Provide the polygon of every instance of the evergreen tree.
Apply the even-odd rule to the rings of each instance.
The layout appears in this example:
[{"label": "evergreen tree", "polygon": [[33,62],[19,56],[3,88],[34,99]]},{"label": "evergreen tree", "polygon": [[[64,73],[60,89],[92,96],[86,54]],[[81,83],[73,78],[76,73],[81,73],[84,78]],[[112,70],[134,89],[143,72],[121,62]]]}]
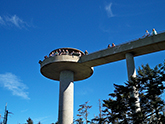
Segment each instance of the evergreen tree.
[{"label": "evergreen tree", "polygon": [[86,104],[79,105],[79,109],[78,110],[79,114],[76,115],[79,117],[75,122],[78,124],[83,124],[83,118],[85,120],[85,124],[89,124],[87,123],[91,121],[88,120],[88,116],[89,114],[88,109],[89,109],[93,106],[86,105],[88,104],[88,100],[87,102],[84,103]]},{"label": "evergreen tree", "polygon": [[[153,69],[150,68],[148,64],[146,66],[142,66],[142,70],[140,67],[138,70],[138,74],[135,79],[132,77],[131,81],[124,84],[126,85],[120,85],[114,84],[115,88],[114,93],[109,94],[110,98],[107,100],[103,100],[104,104],[103,105],[106,109],[103,111],[106,116],[105,120],[109,123],[111,123],[116,124],[114,123],[123,124],[151,124],[149,123],[156,124],[165,123],[165,117],[163,114],[163,109],[165,104],[163,100],[161,98],[162,93],[163,93],[165,88],[163,84],[165,80],[165,63],[161,64],[160,64]],[[135,112],[133,112],[137,109],[136,107],[133,103],[137,102],[137,98],[131,97],[130,93],[134,91],[132,87],[136,87],[137,92],[139,92],[140,105],[141,111]]]},{"label": "evergreen tree", "polygon": [[28,123],[29,124],[33,124],[33,122],[31,118],[29,117],[27,121]]},{"label": "evergreen tree", "polygon": [[100,98],[99,100],[99,116],[97,116],[93,119],[90,121],[94,124],[104,124],[105,123],[105,119],[103,117],[104,115],[102,113],[102,106]]},{"label": "evergreen tree", "polygon": [[164,118],[163,111],[165,103],[164,102],[161,98],[162,93],[163,93],[165,88],[163,83],[165,80],[165,63],[157,65],[154,69],[151,69],[148,64],[146,66],[142,66],[142,69],[139,68],[138,74],[139,74],[135,80],[133,81],[135,82],[139,82],[139,90],[141,93],[141,102],[143,106],[142,107],[142,112],[144,116],[143,116],[147,121],[158,124],[161,122],[164,122]]}]

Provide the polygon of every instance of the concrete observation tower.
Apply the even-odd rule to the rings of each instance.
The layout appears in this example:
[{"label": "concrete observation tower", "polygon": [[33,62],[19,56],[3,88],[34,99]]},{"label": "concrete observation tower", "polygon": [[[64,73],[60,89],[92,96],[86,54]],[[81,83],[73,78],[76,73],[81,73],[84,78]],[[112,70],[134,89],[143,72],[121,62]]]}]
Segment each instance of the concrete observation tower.
[{"label": "concrete observation tower", "polygon": [[[154,36],[151,36],[129,42],[110,48],[108,48],[86,55],[81,51],[77,49],[71,48],[61,48],[61,50],[68,50],[70,54],[63,55],[59,55],[47,58],[42,61],[41,60],[39,61],[40,65],[40,70],[42,74],[43,75],[48,78],[51,79],[55,80],[60,81],[59,108],[58,123],[61,124],[72,124],[73,122],[73,88],[74,84],[73,81],[77,81],[85,79],[89,77],[93,74],[93,67],[126,59],[126,63],[127,69],[128,80],[131,81],[131,76],[136,76],[136,70],[135,66],[134,57],[142,55],[160,51],[165,50],[165,32],[164,32]],[[131,94],[138,100],[134,103],[136,107],[137,107],[136,112],[141,110],[139,101],[138,97],[138,93],[134,92]],[[50,53],[54,52],[60,49],[56,49]],[[74,53],[71,56],[70,53]],[[81,57],[79,56],[81,53]]]},{"label": "concrete observation tower", "polygon": [[74,85],[73,81],[77,81],[85,79],[89,77],[93,74],[93,67],[89,67],[79,63],[79,61],[80,57],[85,55],[83,52],[77,49],[71,48],[61,48],[54,50],[49,54],[55,53],[55,51],[60,51],[58,50],[64,51],[68,50],[68,53],[63,53],[59,55],[49,56],[51,57],[46,58],[42,61],[40,61],[40,70],[42,74],[43,75],[48,78],[53,80],[60,81],[59,100],[59,111],[58,120],[59,124],[72,124],[73,122],[73,98],[74,92],[73,94],[74,89]]}]

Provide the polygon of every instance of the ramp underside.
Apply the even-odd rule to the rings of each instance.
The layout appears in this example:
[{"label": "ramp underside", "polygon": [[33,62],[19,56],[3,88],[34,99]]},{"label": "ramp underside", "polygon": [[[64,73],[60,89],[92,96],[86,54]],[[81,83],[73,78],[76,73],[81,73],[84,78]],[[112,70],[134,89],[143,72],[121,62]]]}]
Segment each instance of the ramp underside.
[{"label": "ramp underside", "polygon": [[79,61],[79,63],[81,63],[87,66],[92,67],[100,65],[117,61],[125,59],[126,52],[127,53],[131,53],[135,56],[143,55],[146,54],[159,51],[165,50],[165,33],[162,33],[155,36],[145,37],[147,38],[137,40],[135,41],[130,42],[117,46],[110,48],[109,48],[92,53],[88,55],[82,56]]}]

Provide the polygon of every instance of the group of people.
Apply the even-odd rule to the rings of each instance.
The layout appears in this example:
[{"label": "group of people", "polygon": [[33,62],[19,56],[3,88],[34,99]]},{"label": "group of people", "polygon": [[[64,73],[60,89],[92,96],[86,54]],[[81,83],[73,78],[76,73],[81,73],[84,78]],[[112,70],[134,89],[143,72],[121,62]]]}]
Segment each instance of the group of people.
[{"label": "group of people", "polygon": [[[147,37],[151,35],[152,36],[155,35],[157,35],[157,30],[156,32],[155,28],[153,28],[151,34],[150,34],[148,30],[146,30],[146,32],[142,37],[142,38]],[[108,46],[108,48],[115,47],[115,45],[116,44],[112,43],[112,47],[109,43]],[[140,38],[139,37],[139,39],[140,39]]]},{"label": "group of people", "polygon": [[148,30],[146,30],[146,32],[142,37],[142,38],[150,36],[150,35],[157,35],[157,30],[156,32],[155,28],[153,28],[151,34],[150,34]]},{"label": "group of people", "polygon": [[[50,57],[51,57],[59,55],[75,55],[81,57],[81,52],[76,52],[72,51],[70,54],[69,52],[66,48],[66,50],[62,49],[63,50],[59,49],[57,50],[56,50],[50,53],[49,56]],[[147,29],[145,35],[142,36],[142,38],[150,36],[150,35],[157,35],[157,33],[155,29],[156,28],[153,28],[151,34],[150,34],[148,30]],[[108,46],[108,48],[115,47],[115,45],[116,44],[112,43],[112,47],[109,43]],[[85,55],[89,54],[88,53],[86,49],[85,51]],[[44,56],[45,59],[49,57],[48,56]]]},{"label": "group of people", "polygon": [[[64,49],[57,49],[59,50],[52,51],[49,55],[49,57],[51,57],[61,55],[75,55],[81,57],[81,55],[82,55],[80,51],[78,52],[73,51],[70,53],[67,48],[66,50]],[[86,49],[85,54],[86,56],[88,53]],[[48,58],[48,56],[44,56],[45,59]]]},{"label": "group of people", "polygon": [[53,56],[62,55],[69,55],[69,51],[66,49],[67,50],[61,49],[63,50],[59,49],[55,51],[54,51],[49,54],[49,56]]},{"label": "group of people", "polygon": [[116,44],[112,43],[112,47],[109,43],[108,46],[108,48],[115,47],[115,45]]}]

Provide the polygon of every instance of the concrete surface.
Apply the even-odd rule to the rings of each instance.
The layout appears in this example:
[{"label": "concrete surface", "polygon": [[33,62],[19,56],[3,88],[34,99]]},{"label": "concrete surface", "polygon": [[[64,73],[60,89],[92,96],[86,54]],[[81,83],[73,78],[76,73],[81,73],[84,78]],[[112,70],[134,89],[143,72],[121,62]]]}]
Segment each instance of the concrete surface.
[{"label": "concrete surface", "polygon": [[77,81],[85,79],[89,77],[93,74],[93,67],[89,67],[79,63],[78,64],[79,58],[78,56],[66,55],[60,55],[58,56],[50,57],[46,59],[40,64],[41,68],[40,71],[42,74],[43,75],[48,78],[51,79],[59,81],[60,76],[60,72],[64,70],[69,70],[74,72],[74,81]]},{"label": "concrete surface", "polygon": [[74,73],[71,71],[62,71],[60,74],[60,85],[59,102],[59,106],[58,123],[61,124],[72,124],[73,120],[73,107],[74,85],[73,81],[74,79]]},{"label": "concrete surface", "polygon": [[147,38],[137,40],[130,42],[118,46],[112,47],[114,48],[109,48],[92,53],[81,57],[81,60],[80,58],[79,63],[81,63],[89,67],[92,67],[104,64],[121,60],[125,59],[125,54],[127,53],[131,53],[135,56],[139,56],[145,54],[146,54],[163,50],[165,50],[165,33],[162,33],[155,36],[145,37]]}]

